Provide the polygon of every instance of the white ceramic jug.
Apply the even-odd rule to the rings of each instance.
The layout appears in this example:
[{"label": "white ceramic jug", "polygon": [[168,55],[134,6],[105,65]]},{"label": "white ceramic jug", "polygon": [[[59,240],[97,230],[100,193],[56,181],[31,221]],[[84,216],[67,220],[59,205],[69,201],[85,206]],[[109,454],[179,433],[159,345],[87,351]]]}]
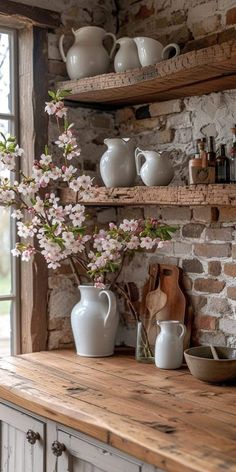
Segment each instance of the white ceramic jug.
[{"label": "white ceramic jug", "polygon": [[[116,38],[112,33],[108,33],[102,28],[94,26],[86,26],[77,30],[71,29],[75,37],[75,41],[73,45],[69,50],[66,57],[63,48],[63,43],[64,35],[61,36],[59,42],[59,49],[63,60],[66,64],[68,74],[71,80],[78,79],[86,77],[90,77],[101,74],[106,73],[109,67],[109,57],[111,58],[115,49]],[[108,36],[112,38],[114,43],[109,56],[103,44],[103,39]]]},{"label": "white ceramic jug", "polygon": [[156,339],[155,350],[155,363],[157,367],[164,369],[176,369],[182,366],[183,358],[183,341],[186,330],[185,325],[178,321],[171,320],[167,321],[156,321],[161,330],[159,334]]},{"label": "white ceramic jug", "polygon": [[100,162],[100,173],[103,181],[106,187],[128,187],[134,185],[136,174],[134,152],[133,146],[131,140],[128,138],[109,138],[104,140],[104,142],[108,148],[106,152],[102,156]]},{"label": "white ceramic jug", "polygon": [[151,38],[143,37],[135,37],[134,40],[137,46],[138,50],[138,54],[140,63],[141,63],[142,67],[156,64],[163,60],[165,60],[180,54],[180,49],[177,43],[172,43],[169,44],[165,47],[158,41]]},{"label": "white ceramic jug", "polygon": [[116,300],[114,293],[109,290],[103,290],[90,285],[81,285],[79,287],[81,298],[79,302],[74,307],[71,314],[71,321],[73,334],[76,346],[77,354],[88,357],[100,357],[109,356],[114,353],[115,337],[118,326],[119,318],[117,313]]},{"label": "white ceramic jug", "polygon": [[[137,174],[139,175],[146,186],[165,186],[170,183],[174,176],[174,171],[171,165],[169,158],[165,155],[160,152],[152,151],[144,151],[136,147],[135,154],[135,158]],[[141,166],[141,160],[143,156],[145,159],[145,163]]]},{"label": "white ceramic jug", "polygon": [[141,64],[139,60],[137,47],[135,42],[133,38],[124,37],[117,40],[116,43],[120,45],[120,47],[114,58],[114,68],[115,72],[122,72],[133,69],[142,67],[141,66]]}]

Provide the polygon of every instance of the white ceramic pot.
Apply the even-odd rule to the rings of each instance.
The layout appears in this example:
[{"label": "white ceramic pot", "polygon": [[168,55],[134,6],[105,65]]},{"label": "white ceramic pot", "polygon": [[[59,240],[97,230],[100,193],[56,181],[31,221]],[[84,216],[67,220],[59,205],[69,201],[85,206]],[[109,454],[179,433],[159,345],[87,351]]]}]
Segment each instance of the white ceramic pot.
[{"label": "white ceramic pot", "polygon": [[119,321],[119,317],[117,313],[116,297],[112,291],[108,290],[103,290],[90,285],[81,285],[79,287],[81,298],[79,302],[74,307],[71,314],[71,321],[73,334],[76,346],[77,354],[87,357],[103,357],[112,355],[114,353],[115,339]]},{"label": "white ceramic pot", "polygon": [[134,185],[135,180],[136,176],[135,161],[134,152],[133,146],[131,142],[128,138],[111,138],[103,140],[108,148],[106,152],[102,155],[100,162],[100,171],[102,179],[106,187],[128,187]]},{"label": "white ceramic pot", "polygon": [[142,67],[139,60],[137,47],[135,42],[133,38],[123,37],[116,41],[116,43],[120,45],[120,47],[114,58],[114,68],[115,72],[122,72],[133,69]]},{"label": "white ceramic pot", "polygon": [[156,340],[155,349],[155,362],[156,366],[162,369],[177,369],[181,367],[183,359],[183,341],[186,329],[185,325],[178,321],[171,320],[169,321],[156,321],[161,330]]},{"label": "white ceramic pot", "polygon": [[[66,57],[63,48],[63,43],[64,35],[60,36],[59,49],[63,60],[66,64],[68,74],[71,80],[94,76],[108,72],[109,64],[109,59],[113,54],[115,48],[116,40],[115,36],[111,33],[108,33],[102,28],[94,26],[88,26],[75,30],[71,29],[75,37],[75,41],[73,45],[69,50]],[[114,43],[109,56],[103,45],[103,39],[108,36],[112,37]]]},{"label": "white ceramic pot", "polygon": [[154,39],[145,37],[135,37],[134,40],[137,46],[138,50],[138,56],[142,67],[156,64],[163,60],[165,60],[180,54],[180,49],[177,43],[172,43],[169,44],[165,47],[158,41]]},{"label": "white ceramic pot", "polygon": [[[174,171],[172,167],[171,163],[167,156],[162,154],[155,151],[144,151],[136,147],[135,154],[135,158],[137,174],[139,175],[146,186],[165,186],[170,183],[174,176]],[[145,162],[142,166],[141,161],[144,156]]]}]

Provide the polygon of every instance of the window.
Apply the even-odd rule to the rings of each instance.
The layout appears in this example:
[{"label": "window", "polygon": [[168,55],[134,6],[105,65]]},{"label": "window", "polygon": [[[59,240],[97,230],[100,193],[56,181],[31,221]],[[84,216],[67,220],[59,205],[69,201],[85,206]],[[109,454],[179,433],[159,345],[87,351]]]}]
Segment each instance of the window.
[{"label": "window", "polygon": [[[9,354],[19,352],[19,336],[17,336],[19,321],[19,272],[18,261],[11,256],[11,248],[14,246],[16,237],[16,227],[14,222],[10,217],[11,210],[0,207],[0,356]],[[18,131],[17,120],[18,116],[17,97],[17,79],[18,75],[17,68],[17,34],[15,30],[6,28],[0,26],[0,131],[5,134],[10,133],[14,135],[18,135]],[[0,166],[0,176],[7,175]]]}]

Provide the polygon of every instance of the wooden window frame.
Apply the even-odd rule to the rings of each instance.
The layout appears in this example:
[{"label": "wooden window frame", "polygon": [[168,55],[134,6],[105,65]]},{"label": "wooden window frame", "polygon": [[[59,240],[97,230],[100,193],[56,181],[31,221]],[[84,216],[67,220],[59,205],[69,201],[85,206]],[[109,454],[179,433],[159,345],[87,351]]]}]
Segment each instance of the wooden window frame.
[{"label": "wooden window frame", "polygon": [[[26,159],[22,159],[22,169],[24,173],[29,174],[34,160],[39,157],[48,141],[48,120],[44,110],[44,103],[48,95],[48,28],[54,28],[60,25],[60,14],[55,12],[10,1],[0,0],[0,21],[3,26],[14,27],[18,29],[19,82],[19,132],[20,144],[24,149]],[[37,254],[32,262],[27,263],[21,262],[21,299],[20,334],[19,352],[24,353],[34,352],[45,350],[47,346],[47,310],[48,288],[48,271],[42,256]]]}]

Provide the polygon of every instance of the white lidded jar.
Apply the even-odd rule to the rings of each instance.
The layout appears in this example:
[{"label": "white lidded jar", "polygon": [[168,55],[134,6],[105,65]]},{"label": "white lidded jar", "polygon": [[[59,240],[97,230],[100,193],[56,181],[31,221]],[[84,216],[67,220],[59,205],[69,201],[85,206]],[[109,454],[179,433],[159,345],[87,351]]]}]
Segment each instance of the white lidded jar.
[{"label": "white lidded jar", "polygon": [[157,321],[157,323],[160,328],[160,332],[156,339],[155,350],[155,362],[156,366],[162,369],[177,369],[181,367],[183,360],[183,342],[186,329],[185,325],[179,321],[171,320],[166,321]]}]

